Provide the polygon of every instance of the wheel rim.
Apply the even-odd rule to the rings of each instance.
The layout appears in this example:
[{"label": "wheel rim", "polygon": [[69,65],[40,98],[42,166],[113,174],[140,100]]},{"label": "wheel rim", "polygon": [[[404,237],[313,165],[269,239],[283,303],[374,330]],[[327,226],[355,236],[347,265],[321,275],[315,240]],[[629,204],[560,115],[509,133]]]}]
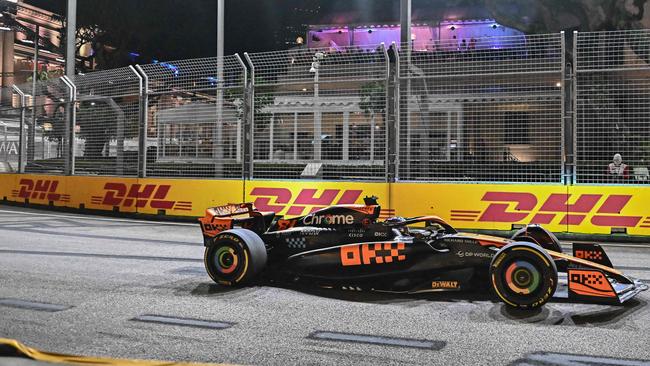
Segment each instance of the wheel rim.
[{"label": "wheel rim", "polygon": [[515,260],[507,268],[505,272],[505,280],[509,290],[517,294],[526,295],[531,294],[539,288],[541,276],[540,272],[531,262],[520,260]]},{"label": "wheel rim", "polygon": [[219,248],[214,258],[214,263],[217,270],[218,271],[223,274],[229,274],[233,272],[237,267],[239,260],[238,256],[236,252],[233,248],[224,246]]}]

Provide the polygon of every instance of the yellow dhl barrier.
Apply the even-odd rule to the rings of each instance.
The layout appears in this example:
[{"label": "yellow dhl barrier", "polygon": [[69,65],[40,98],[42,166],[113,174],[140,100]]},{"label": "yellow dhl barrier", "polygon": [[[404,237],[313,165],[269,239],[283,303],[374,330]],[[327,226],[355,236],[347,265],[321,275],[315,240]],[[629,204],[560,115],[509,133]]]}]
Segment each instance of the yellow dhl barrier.
[{"label": "yellow dhl barrier", "polygon": [[365,196],[377,196],[382,207],[382,216],[411,216],[427,214],[439,215],[458,228],[497,230],[511,230],[514,224],[541,223],[553,231],[595,234],[609,234],[613,228],[624,228],[630,235],[650,235],[650,211],[647,207],[650,200],[650,188],[615,186],[566,186],[562,185],[386,183],[298,181],[257,181],[61,176],[0,174],[0,198],[10,201],[88,209],[184,216],[202,216],[206,207],[235,202],[250,201],[262,210],[268,210],[290,216],[304,215],[322,207],[334,204],[362,203]]}]

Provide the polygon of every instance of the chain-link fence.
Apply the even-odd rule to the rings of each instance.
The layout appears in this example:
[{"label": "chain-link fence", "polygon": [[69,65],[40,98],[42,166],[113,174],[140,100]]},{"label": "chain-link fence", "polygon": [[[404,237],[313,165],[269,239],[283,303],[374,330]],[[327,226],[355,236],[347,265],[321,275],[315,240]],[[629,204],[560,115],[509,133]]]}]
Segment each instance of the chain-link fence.
[{"label": "chain-link fence", "polygon": [[[0,107],[0,173],[17,172],[19,169],[20,145],[20,127],[21,113],[22,109],[17,105],[20,101],[19,97],[14,97],[15,92],[12,88],[2,87],[0,90],[0,98],[1,102]],[[16,106],[12,105],[16,102]]]},{"label": "chain-link fence", "polygon": [[69,146],[70,117],[72,94],[72,88],[67,79],[61,78],[28,83],[15,86],[12,99],[12,105],[15,117],[11,120],[16,132],[14,137],[20,141],[20,125],[23,124],[23,147],[18,151],[24,151],[22,158],[24,172],[55,174],[65,174],[69,168],[70,161]]},{"label": "chain-link fence", "polygon": [[578,183],[622,183],[645,184],[649,183],[648,165],[650,160],[650,32],[646,30],[630,31],[576,33],[576,91],[577,113],[576,117],[577,157],[576,179]]},{"label": "chain-link fence", "polygon": [[386,139],[387,87],[389,80],[389,62],[387,49],[382,45],[372,49],[345,47],[321,49],[300,49],[246,55],[251,65],[254,88],[252,146],[252,177],[257,178],[288,179],[309,178],[371,180],[383,180],[386,176]]},{"label": "chain-link fence", "polygon": [[563,62],[564,58],[561,34],[473,38],[469,40],[452,39],[414,48],[402,44],[399,56],[399,180],[450,181],[560,182],[562,173]]},{"label": "chain-link fence", "polygon": [[146,175],[151,176],[242,178],[243,157],[242,152],[244,128],[244,106],[247,70],[240,56],[236,55],[221,59],[213,58],[172,62],[163,62],[142,66],[141,69],[148,85],[146,99],[146,148]]},{"label": "chain-link fence", "polygon": [[569,183],[563,177],[572,175],[574,183],[647,183],[650,146],[650,30],[638,31],[496,36],[479,36],[469,39],[419,40],[410,44],[296,49],[204,59],[164,62],[28,83],[2,89],[0,113],[0,172],[18,171],[57,174],[265,179],[322,179],[326,180]]},{"label": "chain-link fence", "polygon": [[75,145],[74,154],[74,170],[75,174],[134,176],[138,175],[138,167],[140,108],[140,98],[142,87],[142,77],[131,67],[97,72],[76,76],[71,80],[76,88],[75,104],[76,122],[74,131],[79,143]]}]

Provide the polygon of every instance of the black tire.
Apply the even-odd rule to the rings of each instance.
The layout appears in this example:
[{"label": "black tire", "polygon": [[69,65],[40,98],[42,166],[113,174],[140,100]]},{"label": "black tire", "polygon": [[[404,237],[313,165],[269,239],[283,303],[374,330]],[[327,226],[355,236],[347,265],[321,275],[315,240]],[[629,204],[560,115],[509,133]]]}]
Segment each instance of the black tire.
[{"label": "black tire", "polygon": [[266,248],[261,238],[255,233],[249,230],[243,229],[231,229],[223,232],[216,236],[210,245],[206,247],[204,255],[204,264],[207,272],[213,281],[219,284],[229,286],[243,285],[251,282],[265,267],[267,258],[267,253]]},{"label": "black tire", "polygon": [[503,247],[493,258],[490,265],[490,277],[495,294],[508,305],[516,308],[531,309],[544,305],[553,295],[556,289],[558,280],[557,269],[553,260],[545,250],[538,245],[522,242],[516,242]]}]

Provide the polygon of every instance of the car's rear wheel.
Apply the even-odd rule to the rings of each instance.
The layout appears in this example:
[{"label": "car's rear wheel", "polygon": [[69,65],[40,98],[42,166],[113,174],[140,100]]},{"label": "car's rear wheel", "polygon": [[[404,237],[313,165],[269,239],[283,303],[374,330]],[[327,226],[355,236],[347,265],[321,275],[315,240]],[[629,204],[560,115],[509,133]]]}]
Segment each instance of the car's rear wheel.
[{"label": "car's rear wheel", "polygon": [[504,247],[493,257],[490,267],[490,276],[493,288],[498,297],[508,305],[517,308],[530,309],[542,306],[553,296],[557,286],[557,269],[553,260],[544,249],[537,245],[523,242],[515,242]]},{"label": "car's rear wheel", "polygon": [[204,255],[204,262],[207,273],[218,284],[229,286],[241,285],[249,283],[263,270],[266,264],[267,256],[265,245],[259,236],[250,230],[240,229],[233,229],[221,233],[215,237],[210,245],[206,247]]}]

